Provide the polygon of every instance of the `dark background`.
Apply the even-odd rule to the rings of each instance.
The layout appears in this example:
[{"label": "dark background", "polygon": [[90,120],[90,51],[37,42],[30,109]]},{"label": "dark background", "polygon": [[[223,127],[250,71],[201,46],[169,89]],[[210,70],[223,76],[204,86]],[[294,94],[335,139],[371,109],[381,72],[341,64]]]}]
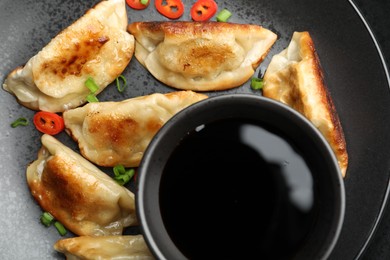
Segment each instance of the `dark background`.
[{"label": "dark background", "polygon": [[[386,61],[388,70],[390,69],[389,63],[390,63],[390,0],[354,0],[372,31],[373,32]],[[366,260],[376,259],[374,260],[390,259],[390,206],[387,202],[382,218],[372,239],[361,259]]]}]

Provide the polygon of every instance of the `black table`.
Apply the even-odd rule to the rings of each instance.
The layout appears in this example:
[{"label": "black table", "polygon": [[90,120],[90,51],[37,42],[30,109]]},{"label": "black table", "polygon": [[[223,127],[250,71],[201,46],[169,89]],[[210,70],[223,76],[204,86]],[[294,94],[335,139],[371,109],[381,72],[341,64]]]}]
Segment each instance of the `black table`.
[{"label": "black table", "polygon": [[[372,30],[381,49],[387,64],[388,69],[390,70],[390,0],[354,0]],[[385,209],[381,220],[371,241],[361,259],[364,260],[375,260],[390,259],[390,203],[388,203]]]}]

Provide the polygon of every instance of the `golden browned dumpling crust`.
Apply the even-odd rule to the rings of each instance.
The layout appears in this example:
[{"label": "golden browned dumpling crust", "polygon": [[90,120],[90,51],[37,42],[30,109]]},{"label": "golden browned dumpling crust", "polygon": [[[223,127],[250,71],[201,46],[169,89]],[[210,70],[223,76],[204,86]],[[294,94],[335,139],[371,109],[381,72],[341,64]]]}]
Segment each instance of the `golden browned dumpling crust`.
[{"label": "golden browned dumpling crust", "polygon": [[121,164],[127,167],[134,167],[138,166],[147,147],[150,142],[159,129],[174,115],[186,107],[207,97],[206,95],[190,91],[178,91],[165,94],[157,93],[141,96],[117,102],[101,102],[89,103],[82,107],[66,111],[63,115],[65,123],[66,130],[78,144],[82,155],[94,163],[101,166],[112,167],[116,165]]},{"label": "golden browned dumpling crust", "polygon": [[140,63],[144,65],[155,78],[169,86],[178,89],[201,91],[224,90],[240,86],[252,76],[259,65],[264,59],[277,38],[275,33],[258,25],[211,22],[194,22],[175,21],[171,22],[136,22],[129,24],[128,31],[136,38],[135,56]]},{"label": "golden browned dumpling crust", "polygon": [[80,235],[96,236],[111,235],[121,235],[124,228],[131,225],[137,225],[138,223],[136,218],[134,194],[130,191],[117,183],[112,178],[75,152],[50,135],[42,135],[42,147],[38,154],[38,158],[28,166],[26,175],[29,188],[33,197],[37,201],[44,211],[48,211],[69,230],[75,234]]},{"label": "golden browned dumpling crust", "polygon": [[16,96],[19,103],[33,110],[43,110],[53,112],[59,112],[85,104],[89,90],[84,83],[91,76],[99,87],[96,94],[102,91],[119,76],[129,63],[134,53],[134,37],[127,32],[128,20],[126,10],[125,0],[103,0],[68,27],[63,30],[55,37],[22,67],[18,67],[8,75],[3,85],[4,89]]},{"label": "golden browned dumpling crust", "polygon": [[313,40],[308,32],[294,32],[292,39],[288,47],[280,53],[274,56],[271,61],[264,76],[264,82],[263,95],[270,98],[280,101],[290,106],[301,113],[313,123],[321,132],[329,143],[335,154],[342,172],[343,177],[345,177],[348,164],[348,157],[345,138],[340,121],[327,87],[324,81],[323,73]]},{"label": "golden browned dumpling crust", "polygon": [[119,236],[98,236],[100,237],[84,236],[76,237],[58,240],[54,246],[55,250],[64,254],[68,260],[89,259],[112,260],[110,259],[137,260],[153,260],[155,259],[149,249],[142,235],[126,235],[122,236],[118,235]]}]

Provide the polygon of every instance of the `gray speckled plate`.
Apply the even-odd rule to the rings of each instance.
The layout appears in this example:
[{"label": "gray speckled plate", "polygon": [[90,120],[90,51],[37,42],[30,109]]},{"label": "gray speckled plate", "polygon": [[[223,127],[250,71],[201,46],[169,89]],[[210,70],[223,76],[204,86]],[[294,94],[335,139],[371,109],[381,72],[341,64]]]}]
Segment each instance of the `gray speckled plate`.
[{"label": "gray speckled plate", "polygon": [[[234,12],[230,22],[259,24],[277,33],[279,37],[268,56],[255,73],[261,75],[265,70],[272,55],[279,52],[286,47],[294,31],[308,30],[314,39],[324,71],[326,80],[345,131],[350,157],[350,164],[345,181],[347,200],[345,223],[339,241],[330,259],[354,259],[359,257],[374,230],[381,215],[382,208],[387,197],[390,171],[390,106],[389,79],[375,41],[358,13],[350,2],[335,0],[301,0],[297,1],[279,0],[255,0],[227,1],[217,0],[220,9],[226,8]],[[55,241],[61,238],[55,229],[42,226],[39,220],[41,210],[30,195],[25,178],[25,169],[30,162],[36,159],[41,134],[37,132],[32,124],[25,127],[11,128],[9,123],[22,116],[31,119],[34,112],[17,104],[14,97],[0,89],[0,129],[1,133],[0,158],[0,214],[0,259],[64,259],[63,255],[55,252],[53,248]],[[7,74],[17,66],[22,65],[62,29],[69,25],[97,2],[96,0],[73,1],[47,0],[36,1],[30,0],[1,0],[0,5],[0,78],[3,83]],[[123,94],[118,93],[113,84],[98,96],[100,100],[118,100],[158,92],[168,92],[173,90],[158,82],[134,58],[123,73],[128,80],[129,86]],[[151,4],[145,11],[128,10],[129,22],[144,20],[165,20]],[[210,95],[217,95],[221,93],[252,93],[258,96],[262,93],[251,91],[248,82],[242,86],[229,91],[208,93]],[[56,136],[69,146],[76,149],[75,144],[65,133]],[[195,1],[185,0],[186,11],[181,20],[190,20],[189,11],[191,4]],[[130,184],[128,188],[133,189],[135,184]],[[125,231],[129,234],[137,229]]]}]

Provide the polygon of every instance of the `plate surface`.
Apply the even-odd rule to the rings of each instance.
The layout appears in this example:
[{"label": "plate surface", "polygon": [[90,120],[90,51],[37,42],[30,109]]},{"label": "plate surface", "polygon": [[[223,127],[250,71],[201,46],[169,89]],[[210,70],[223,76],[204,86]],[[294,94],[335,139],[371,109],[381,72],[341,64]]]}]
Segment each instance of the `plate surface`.
[{"label": "plate surface", "polygon": [[[252,0],[230,1],[217,1],[220,9],[226,8],[233,12],[231,22],[260,24],[278,34],[278,39],[265,60],[256,71],[256,75],[262,75],[266,69],[271,57],[286,47],[294,31],[308,30],[313,37],[324,72],[326,81],[340,118],[345,133],[350,159],[350,163],[345,180],[346,194],[346,216],[342,232],[331,259],[355,259],[360,255],[379,218],[382,207],[387,194],[390,171],[390,99],[388,78],[381,57],[371,36],[364,23],[350,2],[334,0],[327,1],[315,0],[290,1],[286,0]],[[1,193],[0,208],[0,224],[2,231],[0,238],[0,259],[65,259],[64,255],[54,252],[53,245],[60,237],[54,228],[46,228],[39,223],[41,210],[30,195],[25,177],[25,169],[30,162],[36,159],[40,143],[40,133],[35,130],[32,124],[25,127],[11,128],[10,123],[19,117],[32,118],[34,112],[19,105],[9,93],[0,89],[0,129],[1,133],[0,160],[0,189]],[[2,83],[7,74],[16,67],[23,64],[49,42],[51,38],[78,18],[88,9],[99,1],[94,0],[76,1],[44,0],[40,1],[24,0],[2,0],[0,4],[0,79]],[[137,61],[134,57],[123,74],[128,79],[129,85],[123,94],[118,93],[113,84],[98,96],[100,100],[119,100],[157,92],[166,93],[174,90],[155,80]],[[145,11],[135,11],[128,8],[128,22],[152,20],[166,20],[163,16],[159,15],[152,4]],[[227,91],[208,93],[210,96],[225,93],[252,93],[259,96],[262,92],[252,91],[248,82],[238,88]],[[76,145],[66,134],[62,133],[56,137],[72,148],[76,149]],[[186,11],[181,20],[190,20],[189,11],[191,4],[195,1],[185,0]]]}]

